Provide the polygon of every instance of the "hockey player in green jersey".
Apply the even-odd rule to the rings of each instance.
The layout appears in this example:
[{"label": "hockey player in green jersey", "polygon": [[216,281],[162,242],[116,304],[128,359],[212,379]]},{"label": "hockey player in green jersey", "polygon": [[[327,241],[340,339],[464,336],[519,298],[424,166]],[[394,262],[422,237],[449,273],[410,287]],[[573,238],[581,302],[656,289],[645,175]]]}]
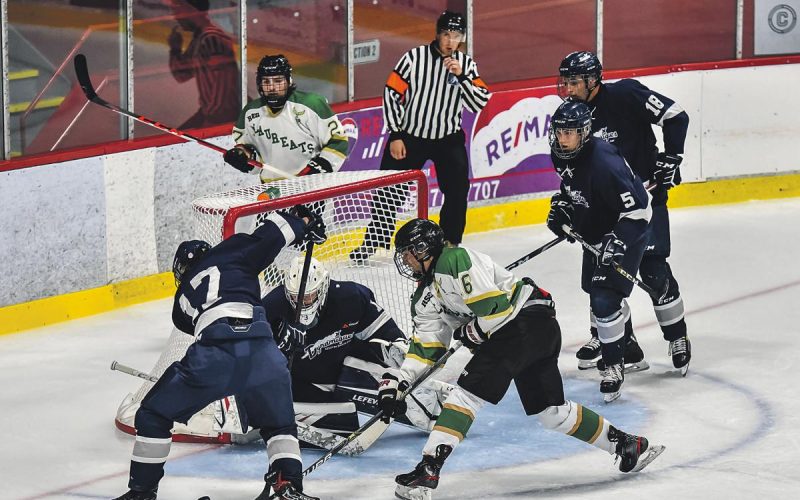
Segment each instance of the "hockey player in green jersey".
[{"label": "hockey player in green jersey", "polygon": [[379,403],[387,419],[402,413],[404,404],[397,395],[447,351],[452,339],[459,340],[474,353],[458,379],[456,386],[444,402],[443,409],[423,449],[422,459],[413,471],[396,476],[396,496],[411,500],[430,498],[439,481],[439,474],[445,460],[466,435],[479,409],[486,403],[498,404],[514,380],[526,415],[537,415],[543,427],[575,437],[618,457],[621,472],[636,472],[645,467],[664,450],[663,446],[651,445],[646,438],[625,433],[586,406],[565,399],[558,364],[561,336],[551,295],[528,278],[517,279],[511,272],[497,265],[489,256],[464,247],[445,247],[443,232],[437,224],[427,219],[414,219],[400,229],[395,236],[395,263],[401,275],[417,281],[418,287],[412,298],[413,333],[409,350],[400,368],[384,374],[379,391]]},{"label": "hockey player in green jersey", "polygon": [[[337,171],[341,166],[348,152],[348,141],[344,134],[343,126],[323,96],[314,93],[297,90],[292,78],[292,68],[284,55],[265,55],[260,62],[257,71],[257,85],[260,98],[252,101],[243,108],[233,128],[232,135],[236,145],[225,153],[224,159],[227,163],[246,173],[254,170],[246,161],[255,160],[267,164],[284,172],[286,177]],[[261,169],[262,182],[275,181],[273,172]]]}]

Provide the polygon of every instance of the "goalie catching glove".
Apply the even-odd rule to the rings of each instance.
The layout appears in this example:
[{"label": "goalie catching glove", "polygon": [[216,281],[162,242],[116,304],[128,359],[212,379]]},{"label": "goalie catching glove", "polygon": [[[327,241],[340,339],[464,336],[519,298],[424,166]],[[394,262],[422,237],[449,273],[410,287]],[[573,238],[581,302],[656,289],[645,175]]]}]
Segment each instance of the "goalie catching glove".
[{"label": "goalie catching glove", "polygon": [[399,380],[395,375],[390,372],[383,373],[382,379],[379,385],[379,390],[378,394],[379,398],[379,407],[382,412],[381,421],[387,424],[395,417],[404,415],[407,409],[407,405],[405,401],[398,398],[401,392],[406,390],[409,386],[408,382]]},{"label": "goalie catching glove", "polygon": [[682,162],[682,157],[676,154],[658,153],[656,160],[656,167],[654,175],[657,182],[666,189],[672,188],[681,184],[680,165]]},{"label": "goalie catching glove", "polygon": [[299,176],[324,173],[331,173],[333,170],[331,165],[329,161],[324,158],[320,156],[315,157],[310,159],[306,167],[297,174]]},{"label": "goalie catching glove", "polygon": [[236,146],[226,151],[223,157],[225,162],[244,173],[249,173],[253,171],[255,167],[251,166],[248,162],[250,160],[256,158],[257,154],[255,147],[249,144],[237,144]]}]

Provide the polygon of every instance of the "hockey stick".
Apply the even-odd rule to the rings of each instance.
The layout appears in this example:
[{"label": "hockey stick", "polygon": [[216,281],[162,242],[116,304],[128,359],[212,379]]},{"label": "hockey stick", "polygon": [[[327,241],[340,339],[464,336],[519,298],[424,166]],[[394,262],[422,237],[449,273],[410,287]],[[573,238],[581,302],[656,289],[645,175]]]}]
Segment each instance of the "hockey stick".
[{"label": "hockey stick", "polygon": [[[618,264],[614,262],[612,265],[613,269],[621,275],[633,283],[638,286],[654,299],[660,298],[656,291],[646,284],[626,271]],[[562,228],[566,234],[578,242],[587,250],[599,258],[602,252],[599,249],[588,243],[569,226],[565,224]]]},{"label": "hockey stick", "polygon": [[[301,422],[297,422],[298,434],[298,438],[305,442],[319,447],[325,449],[329,449],[342,443],[346,438],[331,432]],[[135,377],[141,378],[153,383],[157,382],[158,378],[136,369],[117,362],[112,360],[111,369],[122,372]],[[362,440],[357,440],[348,446],[343,447],[341,453],[350,456],[354,456],[364,452],[372,443],[367,443]]]},{"label": "hockey stick", "polygon": [[[371,428],[376,427],[382,427],[373,425],[383,416],[383,411],[381,409],[364,424],[347,437],[343,442],[333,448],[303,471],[303,477],[305,477],[323,464],[328,461],[345,446],[359,437],[370,432]],[[402,400],[445,364],[445,363],[462,344],[460,341],[456,341],[434,364],[429,367],[407,388],[399,395],[398,400]],[[278,496],[274,494],[268,498],[273,499]],[[385,429],[381,429],[381,435]],[[384,424],[387,428],[389,424]]]},{"label": "hockey stick", "polygon": [[[307,248],[301,276],[301,280],[295,307],[294,323],[299,324],[301,315],[304,304],[304,298],[314,245],[314,241],[307,241]],[[295,355],[299,349],[295,348],[298,346],[292,346],[289,351],[288,364],[288,369],[290,373]]]},{"label": "hockey stick", "polygon": [[547,250],[558,244],[566,238],[565,236],[560,236],[546,243],[540,247],[510,264],[505,267],[506,270],[511,270],[521,265]]},{"label": "hockey stick", "polygon": [[[134,119],[140,122],[188,141],[192,141],[223,154],[228,150],[221,147],[177,129],[169,127],[165,125],[141,115],[136,114],[132,112],[110,103],[99,96],[97,94],[90,78],[86,57],[82,54],[77,54],[74,58],[74,67],[77,79],[86,97],[89,101],[123,115]],[[248,164],[255,168],[264,169],[282,178],[286,177],[286,173],[279,170],[267,164],[263,164],[255,160],[248,160]]]}]

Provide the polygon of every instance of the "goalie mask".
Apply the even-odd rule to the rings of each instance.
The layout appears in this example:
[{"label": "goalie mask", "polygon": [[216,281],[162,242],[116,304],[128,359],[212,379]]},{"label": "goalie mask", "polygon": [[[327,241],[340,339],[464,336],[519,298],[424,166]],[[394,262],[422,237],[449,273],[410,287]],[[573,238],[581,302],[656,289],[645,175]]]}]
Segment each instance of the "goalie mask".
[{"label": "goalie mask", "polygon": [[256,78],[257,88],[262,100],[262,104],[266,105],[273,110],[277,110],[282,108],[295,88],[292,77],[292,68],[287,59],[282,53],[277,55],[267,55],[262,58],[257,69],[257,73]]},{"label": "goalie mask", "polygon": [[[319,315],[326,301],[330,280],[329,273],[317,259],[311,257],[300,318],[300,323],[310,328],[316,325],[319,319]],[[305,257],[301,255],[293,259],[284,280],[285,293],[293,312],[296,312],[297,301],[301,283]]]},{"label": "goalie mask", "polygon": [[201,240],[190,240],[181,243],[176,251],[173,262],[173,272],[175,279],[176,287],[180,286],[183,277],[211,248],[210,244]]},{"label": "goalie mask", "polygon": [[[394,260],[399,273],[404,277],[418,281],[431,274],[436,261],[444,247],[444,237],[442,229],[433,221],[418,218],[410,221],[399,230],[395,237],[395,251]],[[411,255],[419,264],[419,269],[407,261],[407,254]],[[423,263],[432,259],[426,271]]]},{"label": "goalie mask", "polygon": [[602,77],[602,66],[598,58],[594,53],[586,51],[580,51],[568,54],[562,61],[559,68],[559,76],[557,82],[557,93],[563,99],[572,98],[584,101],[588,100],[590,93],[600,84]]},{"label": "goalie mask", "polygon": [[557,157],[563,159],[575,158],[583,147],[586,142],[590,140],[592,119],[591,112],[587,104],[580,101],[567,100],[562,103],[553,114],[551,118],[549,134],[549,142],[552,153]]}]

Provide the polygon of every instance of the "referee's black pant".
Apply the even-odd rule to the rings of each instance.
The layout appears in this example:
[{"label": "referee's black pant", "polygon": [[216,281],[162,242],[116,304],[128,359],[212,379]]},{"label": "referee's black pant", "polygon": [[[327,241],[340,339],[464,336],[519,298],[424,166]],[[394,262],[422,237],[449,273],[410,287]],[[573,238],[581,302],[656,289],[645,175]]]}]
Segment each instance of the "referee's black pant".
[{"label": "referee's black pant", "polygon": [[[406,157],[400,160],[394,159],[391,155],[389,142],[384,150],[380,170],[402,170],[421,169],[429,158],[434,162],[439,187],[444,196],[444,200],[440,213],[440,223],[445,239],[454,244],[461,244],[466,222],[467,201],[469,189],[469,171],[464,132],[460,131],[440,139],[425,139],[407,135],[402,138],[406,149]],[[398,194],[397,188],[388,188],[378,191],[372,207],[371,220],[364,242],[365,246],[377,246],[389,248],[396,221],[397,210],[404,202],[408,191],[407,187]],[[386,189],[392,189],[396,192],[388,193]]]}]

